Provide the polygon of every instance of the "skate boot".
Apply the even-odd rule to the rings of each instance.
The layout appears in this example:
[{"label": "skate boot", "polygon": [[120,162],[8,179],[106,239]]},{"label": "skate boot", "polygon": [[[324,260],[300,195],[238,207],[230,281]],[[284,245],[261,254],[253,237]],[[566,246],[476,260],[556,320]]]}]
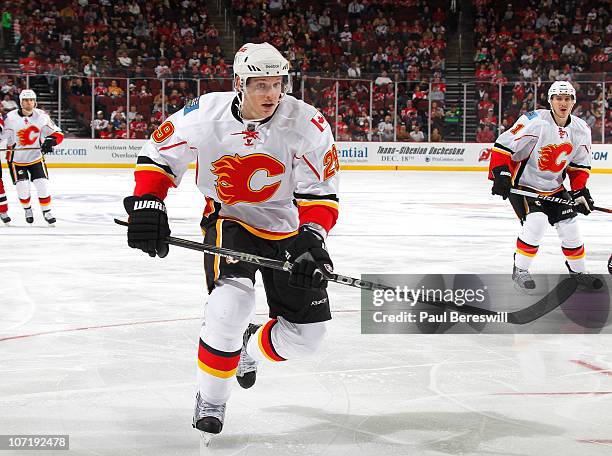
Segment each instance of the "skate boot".
[{"label": "skate boot", "polygon": [[43,215],[46,221],[51,225],[55,223],[56,221],[56,219],[52,214],[50,210],[45,210],[47,211],[43,211]]},{"label": "skate boot", "polygon": [[8,214],[9,213],[4,212],[0,212],[0,219],[5,225],[9,225],[11,219]]},{"label": "skate boot", "polygon": [[208,403],[202,399],[199,390],[196,396],[196,401],[193,420],[193,427],[203,432],[211,434],[219,434],[222,430],[226,408],[226,404],[217,405]]},{"label": "skate boot", "polygon": [[514,265],[513,270],[512,279],[519,288],[525,290],[532,290],[536,288],[536,285],[528,270],[518,268]]},{"label": "skate boot", "polygon": [[567,260],[565,264],[571,275],[576,281],[578,285],[586,289],[595,290],[601,289],[603,286],[603,281],[598,277],[594,275],[584,272],[577,272],[572,270]]},{"label": "skate boot", "polygon": [[243,336],[243,344],[240,355],[240,359],[236,373],[236,378],[239,384],[242,388],[247,389],[253,386],[256,380],[257,361],[250,357],[247,352],[247,344],[250,338],[262,325],[249,324]]},{"label": "skate boot", "polygon": [[25,210],[25,217],[26,221],[28,224],[32,224],[34,220],[32,208],[31,210],[31,206],[30,208],[23,209]]}]

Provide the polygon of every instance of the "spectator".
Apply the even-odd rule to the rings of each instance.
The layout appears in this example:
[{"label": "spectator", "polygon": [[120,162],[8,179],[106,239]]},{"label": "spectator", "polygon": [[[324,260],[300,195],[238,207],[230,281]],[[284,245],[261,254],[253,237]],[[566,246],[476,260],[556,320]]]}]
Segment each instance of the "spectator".
[{"label": "spectator", "polygon": [[461,119],[462,113],[460,109],[457,104],[453,104],[446,112],[444,121],[447,132],[447,134],[459,135],[459,126]]},{"label": "spectator", "polygon": [[477,131],[476,140],[479,143],[493,143],[495,140],[495,136],[494,132],[490,129],[488,125],[484,125],[479,127],[478,127]]},{"label": "spectator", "polygon": [[378,131],[378,136],[380,141],[393,141],[394,133],[394,127],[392,121],[391,115],[386,115],[382,121],[378,123],[377,127]]},{"label": "spectator", "polygon": [[136,117],[138,113],[137,112],[136,106],[132,105],[131,105],[129,110],[127,114],[127,120],[128,122],[132,122]]},{"label": "spectator", "polygon": [[3,99],[1,103],[3,113],[5,114],[14,109],[17,109],[18,107],[17,103],[12,99],[10,94],[6,93],[5,92]]},{"label": "spectator", "polygon": [[417,124],[412,127],[412,131],[410,133],[410,139],[414,142],[422,142],[426,139],[423,133],[420,129],[420,126]]},{"label": "spectator", "polygon": [[130,136],[132,136],[132,132],[136,138],[142,139],[146,138],[147,129],[147,125],[143,118],[142,114],[137,113],[134,119],[130,124]]},{"label": "spectator", "polygon": [[408,132],[406,124],[402,123],[401,122],[398,126],[396,136],[396,141],[401,142],[407,142],[411,141],[411,138],[409,132]]},{"label": "spectator", "polygon": [[349,78],[360,78],[361,76],[361,69],[358,60],[353,60],[350,66],[347,71],[347,74]]},{"label": "spectator", "polygon": [[19,64],[21,71],[27,74],[36,74],[39,64],[39,62],[35,55],[34,51],[30,51],[27,56],[19,60]]},{"label": "spectator", "polygon": [[116,128],[114,133],[114,137],[118,139],[128,139],[127,132],[127,125],[125,121],[121,121],[118,128]]},{"label": "spectator", "polygon": [[110,118],[110,122],[112,123],[115,130],[118,130],[121,124],[126,122],[126,116],[124,111],[124,107],[122,105],[118,105],[120,106],[117,106],[116,110],[112,112]]},{"label": "spectator", "polygon": [[172,73],[167,63],[167,58],[163,57],[159,60],[159,64],[155,67],[155,73],[157,78],[160,79],[164,78],[168,78],[172,76]]},{"label": "spectator", "polygon": [[109,125],[109,121],[105,119],[103,111],[98,111],[96,114],[96,118],[90,123],[94,129],[94,133],[96,138],[102,138],[101,133],[105,130],[107,130]]},{"label": "spectator", "polygon": [[595,126],[596,120],[596,118],[592,113],[590,109],[587,109],[584,114],[582,118],[588,125],[592,130]]},{"label": "spectator", "polygon": [[440,129],[438,128],[433,128],[430,139],[431,142],[443,142],[443,138],[440,132]]},{"label": "spectator", "polygon": [[101,131],[100,134],[100,139],[114,139],[115,137],[113,124],[109,123],[106,129]]},{"label": "spectator", "polygon": [[108,95],[112,97],[119,97],[123,96],[124,92],[122,88],[117,85],[117,81],[116,80],[112,80],[110,85],[107,90]]}]

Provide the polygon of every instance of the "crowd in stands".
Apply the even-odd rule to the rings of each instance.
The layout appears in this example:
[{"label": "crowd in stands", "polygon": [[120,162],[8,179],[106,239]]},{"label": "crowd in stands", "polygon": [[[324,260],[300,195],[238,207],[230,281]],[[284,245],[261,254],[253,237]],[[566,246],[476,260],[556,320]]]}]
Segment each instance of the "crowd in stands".
[{"label": "crowd in stands", "polygon": [[[289,59],[294,76],[294,94],[317,106],[325,114],[340,140],[360,140],[441,141],[461,138],[464,114],[461,107],[448,101],[445,79],[445,56],[449,31],[455,27],[456,14],[445,0],[338,0],[331,2],[284,0],[228,0],[238,32],[237,42],[271,42]],[[167,115],[177,110],[190,98],[214,90],[231,90],[231,55],[226,56],[220,45],[219,34],[202,2],[191,0],[10,0],[3,2],[13,15],[12,37],[22,74],[43,74],[52,92],[57,90],[58,77],[62,75],[62,97],[83,125],[93,129],[97,137],[147,137]],[[498,9],[491,0],[475,0],[476,64],[477,141],[490,142],[522,113],[546,105],[547,80],[570,79],[579,89],[577,112],[595,129],[608,122],[612,120],[612,109],[604,108],[612,93],[611,83],[605,95],[601,85],[579,83],[581,72],[611,71],[609,59],[612,30],[609,11],[604,1],[548,0],[519,0]],[[16,93],[1,91],[1,106],[4,112],[16,101]],[[499,83],[503,83],[500,118]]]},{"label": "crowd in stands", "polygon": [[[612,120],[607,104],[612,97],[612,88],[609,84],[606,94],[602,84],[582,82],[588,80],[600,80],[601,76],[589,78],[592,73],[612,72],[612,18],[609,1],[591,0],[548,0],[544,2],[533,0],[515,0],[500,9],[496,7],[497,3],[491,0],[476,0],[475,28],[476,44],[475,54],[479,132],[483,138],[500,133],[513,124],[521,114],[535,109],[548,108],[547,91],[551,82],[557,80],[571,81],[577,90],[577,104],[573,114],[586,119],[594,132],[601,131],[603,121],[609,124]],[[499,104],[501,100],[502,117],[498,123]],[[601,140],[601,135],[594,134],[594,140]],[[499,83],[503,83],[500,101]]]},{"label": "crowd in stands", "polygon": [[[156,102],[153,94],[160,95],[161,86],[159,78],[176,79],[196,78],[216,82],[221,78],[231,78],[231,66],[224,61],[226,57],[218,42],[219,31],[208,19],[207,9],[201,2],[193,0],[130,0],[122,1],[100,0],[9,0],[2,3],[12,14],[14,47],[17,51],[22,74],[46,74],[51,90],[56,91],[57,77],[61,75],[77,75],[76,79],[62,78],[65,84],[62,88],[78,117],[87,125],[91,120],[91,96],[90,77],[141,78],[129,87],[130,98],[147,125],[145,132],[135,129],[137,137],[148,134],[155,126],[153,119],[159,117],[161,101]],[[115,125],[115,136],[124,135],[120,122],[111,122],[109,117],[118,105],[126,105],[128,88],[110,80],[96,84],[95,98],[105,118]],[[172,112],[175,104],[195,95],[195,90],[188,90],[179,82],[166,81],[165,87],[168,100],[163,113]],[[221,84],[210,84],[220,90]]]},{"label": "crowd in stands", "polygon": [[[341,0],[333,2],[303,1],[298,9],[294,0],[259,1],[251,0],[232,0],[232,9],[236,15],[242,41],[270,42],[283,52],[298,75],[309,75],[304,78],[304,99],[318,107],[327,117],[333,128],[337,127],[339,140],[356,139],[391,140],[395,137],[405,140],[422,137],[423,131],[427,132],[427,118],[429,81],[433,81],[431,98],[444,110],[445,86],[443,82],[448,21],[445,1],[404,0],[400,1]],[[396,94],[394,82],[411,81],[399,84]],[[443,118],[437,134],[442,131]],[[336,88],[335,79],[340,79]],[[338,110],[336,119],[336,101]]]}]

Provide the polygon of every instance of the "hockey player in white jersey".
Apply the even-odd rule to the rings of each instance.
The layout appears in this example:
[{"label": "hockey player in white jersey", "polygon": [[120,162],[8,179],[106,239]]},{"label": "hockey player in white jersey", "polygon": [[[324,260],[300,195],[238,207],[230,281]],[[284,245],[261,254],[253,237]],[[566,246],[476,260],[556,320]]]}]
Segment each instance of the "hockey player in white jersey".
[{"label": "hockey player in white jersey", "polygon": [[[2,168],[1,164],[2,160],[0,158],[0,220],[6,225],[10,224],[11,219],[8,213],[8,202],[5,191],[4,184],[2,178]],[[4,128],[4,120],[0,113],[0,137],[1,139]]]},{"label": "hockey player in white jersey", "polygon": [[[499,136],[492,150],[489,172],[489,179],[493,180],[492,193],[509,199],[522,225],[522,229],[517,239],[514,259],[513,280],[524,289],[535,289],[535,283],[528,272],[548,225],[554,226],[561,241],[561,249],[566,258],[566,265],[571,273],[585,273],[585,250],[576,218],[576,211],[588,216],[595,204],[586,185],[591,171],[591,132],[585,121],[570,114],[577,98],[575,90],[569,82],[557,81],[552,84],[548,92],[549,110],[541,109],[522,115],[510,129]],[[569,206],[517,195],[510,192],[511,187],[576,201],[579,206]],[[566,175],[569,179],[571,191],[567,191],[563,184]]]},{"label": "hockey player in white jersey", "polygon": [[249,325],[255,309],[255,266],[209,255],[205,256],[205,271],[209,294],[205,309],[205,323],[200,333],[198,356],[198,389],[193,424],[199,430],[214,434],[221,432],[234,375],[243,389],[254,385],[258,362],[272,364],[312,354],[316,351],[326,332],[325,323],[331,316],[323,270],[331,271],[332,263],[323,242],[338,217],[338,156],[329,124],[315,108],[286,94],[291,90],[288,61],[272,45],[247,43],[236,53],[234,64],[235,92],[209,93],[193,100],[161,125],[140,152],[135,170],[135,194],[123,202],[129,215],[128,244],[153,256],[165,257],[169,246],[163,241],[170,233],[164,200],[169,189],[180,184],[190,162],[197,161],[196,184],[205,197],[202,227],[206,243],[293,262],[294,266],[290,273],[261,268],[261,272],[271,319],[261,326]]},{"label": "hockey player in white jersey", "polygon": [[19,94],[20,108],[10,112],[6,115],[4,130],[2,137],[7,140],[7,146],[11,149],[7,153],[7,160],[11,177],[16,187],[19,199],[25,211],[26,222],[31,224],[34,220],[31,204],[30,181],[37,189],[39,202],[44,218],[50,224],[57,222],[50,211],[51,198],[48,186],[48,172],[44,158],[44,154],[51,152],[54,146],[61,143],[64,136],[60,129],[55,125],[46,112],[36,107],[36,93],[32,90],[26,89]]}]

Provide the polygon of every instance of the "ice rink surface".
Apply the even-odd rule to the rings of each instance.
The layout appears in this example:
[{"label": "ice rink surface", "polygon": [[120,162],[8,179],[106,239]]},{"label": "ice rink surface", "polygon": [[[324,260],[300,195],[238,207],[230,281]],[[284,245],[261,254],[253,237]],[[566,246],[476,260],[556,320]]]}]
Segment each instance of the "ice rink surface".
[{"label": "ice rink surface", "polygon": [[[256,387],[245,391],[236,386],[228,406],[224,430],[207,449],[201,448],[198,433],[191,428],[195,384],[197,339],[205,296],[201,254],[172,247],[167,259],[153,259],[126,246],[124,228],[113,224],[113,217],[124,217],[121,199],[134,188],[130,170],[50,169],[54,212],[58,220],[56,228],[46,227],[35,202],[35,225],[27,227],[13,187],[6,181],[13,227],[0,227],[0,434],[70,434],[70,452],[45,451],[39,454],[126,456],[157,455],[425,455],[612,455],[612,337],[607,335],[542,336],[478,335],[360,335],[359,290],[330,284],[333,317],[326,342],[317,357],[260,368]],[[343,172],[341,187],[341,219],[327,242],[338,273],[355,276],[365,273],[469,273],[510,272],[519,225],[508,203],[491,195],[484,173],[400,172]],[[172,191],[167,200],[173,235],[200,241],[198,224],[203,200],[188,175],[180,189]],[[603,213],[580,219],[590,270],[602,274],[612,249],[612,217]],[[565,272],[555,229],[550,228],[533,266],[533,272]],[[612,206],[612,175],[593,174],[589,186],[597,204]],[[258,288],[258,322],[267,320],[262,288]]]}]

